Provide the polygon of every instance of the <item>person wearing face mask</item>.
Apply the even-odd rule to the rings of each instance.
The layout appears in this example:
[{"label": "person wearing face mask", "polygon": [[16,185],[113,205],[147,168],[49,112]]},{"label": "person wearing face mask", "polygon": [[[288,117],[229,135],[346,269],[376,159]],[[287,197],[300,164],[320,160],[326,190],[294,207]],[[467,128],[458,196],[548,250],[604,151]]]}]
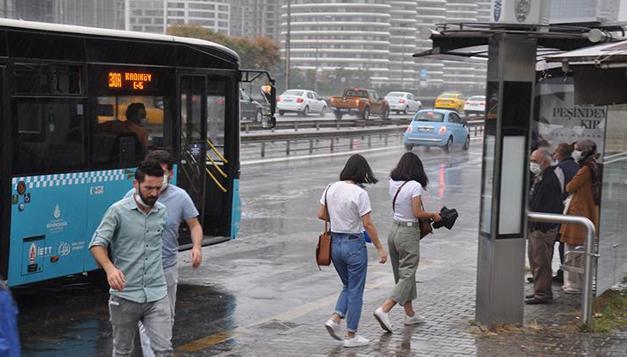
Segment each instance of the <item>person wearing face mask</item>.
[{"label": "person wearing face mask", "polygon": [[[581,167],[575,161],[572,156],[573,148],[571,144],[565,143],[560,143],[555,149],[553,155],[556,165],[555,172],[563,189],[563,199],[567,199],[568,193],[566,190],[566,185],[568,185],[579,169]],[[558,240],[555,241],[559,244],[559,250],[560,264],[564,265],[564,243]],[[561,283],[563,282],[563,271],[560,267],[553,279],[553,281]]]},{"label": "person wearing face mask", "polygon": [[[166,206],[166,225],[162,240],[162,261],[167,287],[167,294],[172,317],[172,324],[174,322],[178,275],[178,269],[177,264],[179,229],[181,223],[185,222],[189,227],[192,241],[191,258],[191,264],[194,269],[201,265],[202,257],[202,247],[203,231],[198,219],[199,213],[190,197],[186,191],[169,182],[173,175],[173,159],[170,153],[164,150],[154,150],[147,154],[145,160],[158,162],[163,171],[163,182],[158,202]],[[141,321],[138,325],[143,354],[146,357],[153,356],[150,339]],[[131,189],[124,197],[129,197],[136,193],[136,189]]]},{"label": "person wearing face mask", "polygon": [[[142,321],[150,338],[152,351],[158,356],[173,356],[172,339],[172,318],[167,297],[167,287],[161,259],[162,235],[166,225],[166,207],[157,201],[163,185],[163,170],[157,161],[144,161],[137,167],[133,184],[136,193],[113,204],[105,213],[90,242],[89,249],[95,260],[105,271],[110,288],[109,312],[112,329],[113,356],[131,356],[138,322]],[[110,247],[111,259],[107,251]]]},{"label": "person wearing face mask", "polygon": [[[534,284],[533,293],[525,296],[525,304],[544,304],[551,303],[553,299],[551,287],[552,281],[552,270],[551,266],[553,255],[553,247],[558,231],[558,225],[551,223],[530,222],[528,226],[528,257]],[[551,164],[551,155],[548,150],[543,148],[533,151],[530,157],[529,169],[533,175],[529,195],[529,211],[549,213],[562,213],[563,209],[562,196],[562,188]]]},{"label": "person wearing face mask", "polygon": [[[587,217],[595,225],[597,234],[599,226],[599,208],[601,197],[601,169],[596,161],[597,154],[595,141],[588,139],[580,139],[574,145],[573,158],[581,167],[566,187],[566,191],[571,197],[566,214]],[[584,260],[582,254],[568,254],[585,243],[586,231],[583,226],[572,224],[563,224],[560,229],[560,240],[565,243],[565,266],[583,268]],[[567,293],[581,293],[583,274],[565,271],[564,278],[563,291]]]}]

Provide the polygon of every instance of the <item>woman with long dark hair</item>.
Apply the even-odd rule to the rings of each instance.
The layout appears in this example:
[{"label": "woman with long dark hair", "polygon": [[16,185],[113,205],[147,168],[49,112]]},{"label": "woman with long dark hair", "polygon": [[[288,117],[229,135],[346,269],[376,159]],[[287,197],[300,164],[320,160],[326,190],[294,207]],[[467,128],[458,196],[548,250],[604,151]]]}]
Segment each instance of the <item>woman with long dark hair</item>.
[{"label": "woman with long dark hair", "polygon": [[341,320],[346,319],[347,334],[344,339],[344,347],[355,347],[367,345],[369,340],[356,334],[361,314],[368,261],[364,235],[364,228],[369,235],[378,252],[380,264],[384,264],[387,259],[387,254],[379,239],[376,228],[371,218],[371,207],[368,193],[360,186],[364,184],[373,184],[377,182],[368,163],[363,156],[356,154],[350,157],[340,175],[340,180],[327,186],[321,198],[318,213],[318,218],[330,222],[332,241],[331,255],[333,264],[342,283],[343,287],[337,301],[333,315],[325,324],[326,329],[333,338],[341,340]]},{"label": "woman with long dark hair", "polygon": [[397,165],[391,172],[389,183],[389,193],[393,203],[393,227],[388,237],[388,244],[394,277],[396,284],[391,294],[380,307],[375,310],[374,315],[384,330],[392,333],[392,326],[389,316],[389,311],[397,304],[403,306],[405,313],[404,324],[410,326],[424,322],[414,311],[412,301],[417,298],[415,274],[419,263],[420,241],[420,228],[419,219],[430,219],[438,222],[441,218],[438,212],[425,212],[422,202],[422,196],[428,184],[428,180],[421,161],[417,155],[411,152],[407,152],[402,156]]},{"label": "woman with long dark hair", "polygon": [[[570,195],[570,202],[566,209],[566,214],[587,217],[594,223],[598,235],[599,221],[599,209],[601,197],[601,170],[596,160],[597,156],[597,151],[595,142],[589,139],[580,139],[574,144],[573,159],[581,166],[576,174],[566,186],[566,190]],[[567,254],[585,243],[586,231],[583,226],[572,224],[563,224],[560,228],[560,240],[565,243],[565,258],[564,265],[583,268],[583,257],[579,254]],[[564,276],[563,291],[567,293],[580,293],[582,289],[583,274],[565,271]]]}]

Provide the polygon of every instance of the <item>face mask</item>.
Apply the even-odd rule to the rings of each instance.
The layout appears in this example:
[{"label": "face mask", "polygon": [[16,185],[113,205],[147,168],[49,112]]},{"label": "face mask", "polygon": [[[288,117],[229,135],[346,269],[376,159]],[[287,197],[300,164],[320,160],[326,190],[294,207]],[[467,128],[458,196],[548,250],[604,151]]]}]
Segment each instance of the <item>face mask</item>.
[{"label": "face mask", "polygon": [[145,207],[150,207],[149,205],[145,203],[139,194],[135,193],[134,196],[136,202]]},{"label": "face mask", "polygon": [[154,206],[157,200],[157,198],[144,199],[141,194],[136,192],[134,196],[137,203],[138,203],[144,207],[146,207],[150,208]]},{"label": "face mask", "polygon": [[572,158],[577,162],[581,159],[582,155],[582,151],[578,150],[574,150],[572,153]]},{"label": "face mask", "polygon": [[164,174],[163,179],[163,183],[160,191],[162,192],[166,190],[168,186],[169,182],[169,176],[168,174]]},{"label": "face mask", "polygon": [[541,166],[537,163],[533,162],[530,162],[529,167],[530,171],[535,175],[537,175],[542,172]]}]

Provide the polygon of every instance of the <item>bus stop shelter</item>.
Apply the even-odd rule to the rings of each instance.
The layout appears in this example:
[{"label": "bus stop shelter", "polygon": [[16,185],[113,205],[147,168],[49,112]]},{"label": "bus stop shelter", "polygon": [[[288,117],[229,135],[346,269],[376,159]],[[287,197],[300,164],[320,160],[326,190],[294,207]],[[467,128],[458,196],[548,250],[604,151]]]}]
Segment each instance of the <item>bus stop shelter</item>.
[{"label": "bus stop shelter", "polygon": [[[528,157],[531,149],[541,141],[547,142],[553,147],[562,142],[571,142],[581,138],[592,138],[600,144],[601,160],[607,167],[604,181],[599,246],[599,268],[592,271],[597,294],[622,281],[627,271],[627,248],[623,234],[627,224],[621,217],[620,205],[627,201],[627,174],[627,127],[621,119],[627,115],[627,94],[618,101],[599,100],[598,88],[604,84],[602,79],[590,86],[603,66],[592,69],[578,69],[567,59],[564,66],[552,64],[580,51],[585,51],[596,42],[613,41],[610,32],[622,29],[615,28],[478,24],[445,24],[431,34],[433,48],[413,56],[451,60],[487,58],[488,64],[486,87],[486,117],[482,164],[481,216],[479,224],[476,315],[478,321],[491,327],[506,323],[520,324],[523,320],[523,308],[525,252],[527,229],[527,190],[529,186]],[[623,81],[613,78],[615,92],[627,93],[627,61],[621,70]],[[585,103],[593,108],[590,113],[601,113],[597,119],[586,114],[578,118],[558,113],[587,112],[579,103]],[[556,58],[552,62],[546,63],[545,58]],[[603,45],[620,45],[619,41]],[[611,98],[621,96],[613,92]],[[581,84],[582,77],[589,81]],[[567,110],[554,110],[561,107]]]}]

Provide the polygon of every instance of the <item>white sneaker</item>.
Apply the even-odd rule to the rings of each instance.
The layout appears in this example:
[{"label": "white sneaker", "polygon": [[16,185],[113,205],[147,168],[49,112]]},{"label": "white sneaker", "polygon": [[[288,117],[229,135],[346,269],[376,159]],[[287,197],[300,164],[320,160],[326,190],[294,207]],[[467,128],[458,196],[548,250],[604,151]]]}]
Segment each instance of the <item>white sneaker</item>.
[{"label": "white sneaker", "polygon": [[325,328],[326,328],[330,336],[337,340],[342,340],[341,333],[341,325],[332,319],[329,319],[325,324]]},{"label": "white sneaker", "polygon": [[411,317],[406,315],[405,316],[404,321],[404,325],[416,325],[425,323],[425,320],[417,314]]},{"label": "white sneaker", "polygon": [[374,315],[374,316],[380,324],[383,329],[390,333],[392,333],[392,326],[389,318],[389,314],[383,311],[381,307],[380,307],[375,310]]},{"label": "white sneaker", "polygon": [[358,335],[356,335],[352,338],[348,339],[344,339],[344,347],[348,348],[355,347],[359,347],[368,345],[370,341],[366,338],[362,336]]}]

